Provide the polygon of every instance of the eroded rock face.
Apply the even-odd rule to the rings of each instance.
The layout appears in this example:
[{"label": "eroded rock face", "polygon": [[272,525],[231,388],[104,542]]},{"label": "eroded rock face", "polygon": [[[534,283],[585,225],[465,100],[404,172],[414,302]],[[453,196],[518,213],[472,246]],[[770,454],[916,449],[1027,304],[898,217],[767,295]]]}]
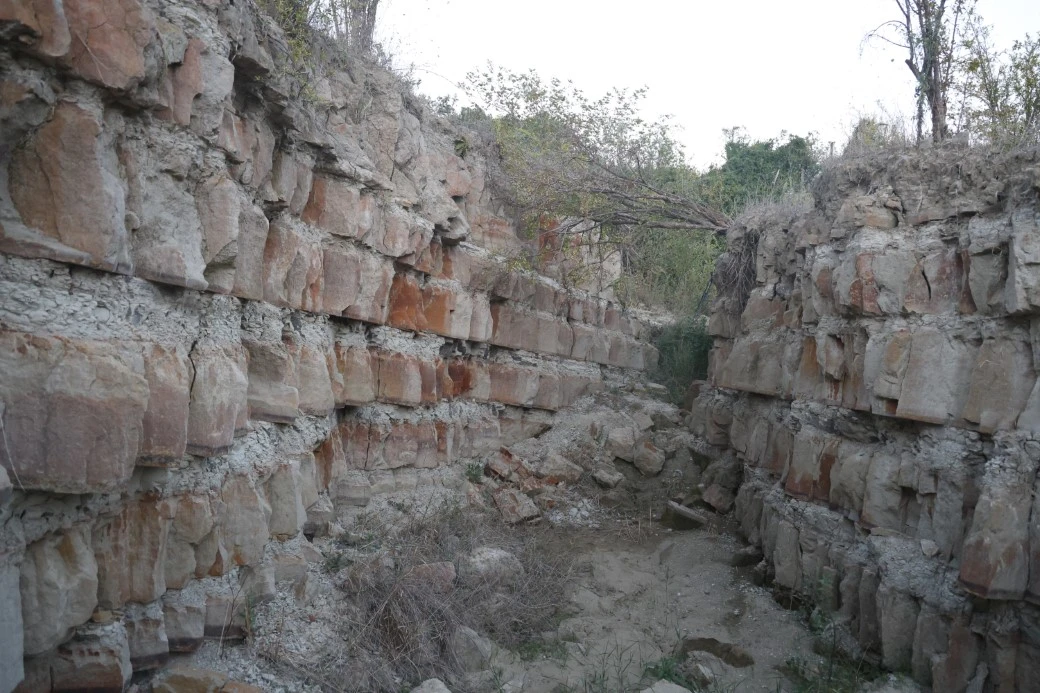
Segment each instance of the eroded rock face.
[{"label": "eroded rock face", "polygon": [[[22,564],[20,581],[22,617],[25,628],[24,651],[28,656],[43,653],[65,640],[74,627],[86,622],[89,618],[98,602],[98,567],[90,542],[90,531],[88,527],[79,528],[43,538],[29,547]],[[49,614],[50,618],[40,618],[40,614]]]},{"label": "eroded rock face", "polygon": [[[158,0],[0,0],[0,252],[0,618],[0,691],[7,692],[25,675],[28,689],[121,690],[132,672],[161,667],[170,653],[193,652],[206,637],[242,636],[246,623],[235,590],[264,600],[304,571],[309,538],[328,533],[379,494],[440,488],[452,468],[545,430],[550,413],[656,363],[647,325],[615,304],[601,277],[581,291],[558,284],[560,256],[534,272],[514,273],[499,253],[522,250],[514,221],[502,217],[483,151],[455,153],[455,127],[402,96],[389,74],[353,69],[320,82],[318,104],[298,100],[300,85],[276,71],[285,43],[255,4]],[[524,492],[577,480],[583,470],[563,458],[545,458]],[[518,522],[539,514],[527,494],[501,494],[502,510]],[[653,475],[662,455],[638,434],[626,455]]]},{"label": "eroded rock face", "polygon": [[9,252],[18,252],[23,248],[29,254],[76,262],[112,271],[129,272],[132,264],[129,232],[125,226],[125,197],[120,185],[114,154],[102,139],[103,119],[95,106],[61,101],[48,122],[37,131],[32,139],[13,154],[9,163],[10,198],[22,226],[6,225],[1,248]]},{"label": "eroded rock face", "polygon": [[[1039,159],[1035,151],[1007,157],[939,151],[907,157],[888,155],[839,162],[814,183],[814,204],[801,212],[763,213],[741,220],[729,234],[730,251],[757,235],[756,284],[747,299],[722,292],[708,325],[715,337],[709,380],[692,403],[691,427],[719,462],[734,455],[745,467],[734,510],[748,539],[761,545],[774,582],[840,614],[860,647],[875,651],[886,667],[912,672],[918,682],[938,690],[965,691],[973,679],[1006,690],[1027,690],[1040,685],[1033,667],[1023,664],[1038,648],[1036,589],[1038,541],[1035,493],[1040,456],[1035,399],[1040,371],[1035,244],[1040,192],[1035,176]],[[956,158],[960,171],[944,168]]]},{"label": "eroded rock face", "polygon": [[0,390],[3,400],[3,419],[8,457],[22,487],[71,493],[112,490],[129,480],[141,444],[145,411],[149,397],[143,357],[133,346],[115,341],[73,340],[6,331],[0,332]]}]

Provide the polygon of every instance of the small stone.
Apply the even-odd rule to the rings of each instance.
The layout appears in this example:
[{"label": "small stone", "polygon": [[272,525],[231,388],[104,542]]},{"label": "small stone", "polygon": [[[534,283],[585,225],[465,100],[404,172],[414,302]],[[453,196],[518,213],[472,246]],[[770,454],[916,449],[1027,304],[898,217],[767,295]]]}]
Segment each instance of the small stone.
[{"label": "small stone", "polygon": [[450,644],[451,654],[463,671],[470,672],[475,672],[485,670],[493,655],[493,646],[490,640],[467,626],[460,626],[454,633]]},{"label": "small stone", "polygon": [[538,517],[540,513],[537,507],[530,498],[517,490],[509,489],[499,489],[493,496],[495,503],[506,522],[510,524],[515,524]]},{"label": "small stone", "polygon": [[505,450],[501,450],[488,458],[485,464],[485,469],[493,474],[497,477],[503,480],[511,480],[518,466],[515,458]]},{"label": "small stone", "polygon": [[920,542],[922,553],[928,557],[934,557],[940,552],[940,548],[936,542],[928,539],[924,539]]},{"label": "small stone", "polygon": [[725,513],[732,509],[735,499],[733,493],[727,490],[718,484],[711,484],[704,492],[702,499],[719,513]]},{"label": "small stone", "polygon": [[632,428],[624,427],[611,429],[607,437],[607,445],[608,449],[613,456],[631,462],[633,459],[633,453],[636,442],[636,431]]},{"label": "small stone", "polygon": [[681,530],[696,529],[705,526],[708,522],[708,518],[702,514],[692,509],[674,502],[675,501],[669,501],[661,522],[675,529]]},{"label": "small stone", "polygon": [[623,474],[613,467],[604,465],[596,468],[592,474],[593,480],[602,487],[610,489],[614,488],[620,484],[624,479]]},{"label": "small stone", "polygon": [[116,619],[112,611],[104,609],[96,609],[91,617],[91,621],[98,624],[103,624],[110,623]]},{"label": "small stone", "polygon": [[[903,676],[895,674],[889,674],[880,679],[864,684],[857,690],[857,693],[920,693],[921,687],[909,679]],[[972,690],[970,686],[968,690]]]},{"label": "small stone", "polygon": [[430,679],[425,681],[417,687],[413,689],[411,693],[452,693],[440,679]]},{"label": "small stone", "polygon": [[561,482],[572,483],[577,482],[581,476],[583,470],[579,467],[557,453],[551,452],[537,463],[532,465],[535,475],[548,483],[557,484]]},{"label": "small stone", "polygon": [[461,560],[459,564],[459,571],[462,578],[469,581],[477,581],[494,586],[512,586],[524,573],[524,568],[515,555],[501,548],[485,546],[475,549]]},{"label": "small stone", "polygon": [[645,431],[654,427],[654,421],[652,417],[642,412],[637,412],[631,416],[638,427],[640,431]]},{"label": "small stone", "polygon": [[715,682],[715,674],[704,664],[696,663],[688,668],[688,674],[692,682],[696,683],[703,688],[708,688]]},{"label": "small stone", "polygon": [[769,566],[766,560],[761,560],[754,568],[751,575],[752,583],[757,586],[762,586],[767,582],[769,574]]},{"label": "small stone", "polygon": [[632,462],[635,467],[645,476],[654,476],[660,473],[663,468],[665,461],[665,453],[660,450],[649,441],[643,441],[635,447]]},{"label": "small stone", "polygon": [[686,637],[676,650],[686,656],[692,653],[704,652],[712,655],[728,665],[737,668],[746,668],[754,665],[754,658],[745,650],[739,646],[712,638],[698,637]]}]

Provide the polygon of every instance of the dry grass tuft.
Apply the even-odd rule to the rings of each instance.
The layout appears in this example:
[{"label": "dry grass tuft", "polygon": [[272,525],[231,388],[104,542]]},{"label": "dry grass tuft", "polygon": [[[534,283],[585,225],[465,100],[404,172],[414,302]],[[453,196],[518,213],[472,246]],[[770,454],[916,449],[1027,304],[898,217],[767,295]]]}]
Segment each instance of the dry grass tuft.
[{"label": "dry grass tuft", "polygon": [[[413,514],[403,526],[393,529],[368,526],[364,551],[335,562],[335,580],[345,595],[343,613],[336,614],[338,642],[315,654],[313,677],[328,691],[397,691],[433,676],[455,682],[453,690],[464,690],[462,663],[456,661],[452,638],[461,626],[467,626],[510,649],[538,639],[544,631],[554,628],[563,603],[565,586],[572,569],[571,556],[549,541],[549,530],[535,527],[506,527],[496,515],[472,508],[451,505]],[[513,577],[479,577],[466,569],[466,559],[475,549],[490,547],[510,552],[521,568]]]}]

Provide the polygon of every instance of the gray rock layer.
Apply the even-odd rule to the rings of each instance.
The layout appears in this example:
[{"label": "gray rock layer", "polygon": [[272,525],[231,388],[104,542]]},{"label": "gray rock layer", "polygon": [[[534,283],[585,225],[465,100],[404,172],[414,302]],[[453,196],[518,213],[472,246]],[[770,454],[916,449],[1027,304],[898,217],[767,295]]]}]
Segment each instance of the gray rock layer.
[{"label": "gray rock layer", "polygon": [[[779,207],[752,212],[732,228],[720,267],[725,276],[754,276],[750,293],[724,289],[713,307],[709,328],[714,337],[709,379],[693,404],[689,425],[716,456],[736,454],[746,467],[734,510],[747,537],[764,550],[766,567],[776,583],[832,610],[864,647],[890,669],[907,672],[936,691],[964,692],[979,673],[987,690],[1028,691],[1040,689],[1040,480],[1040,303],[1040,152],[1034,149],[1007,154],[953,148],[877,155],[831,163],[813,185],[813,204],[801,209]],[[753,266],[737,267],[740,256],[753,258]]]}]

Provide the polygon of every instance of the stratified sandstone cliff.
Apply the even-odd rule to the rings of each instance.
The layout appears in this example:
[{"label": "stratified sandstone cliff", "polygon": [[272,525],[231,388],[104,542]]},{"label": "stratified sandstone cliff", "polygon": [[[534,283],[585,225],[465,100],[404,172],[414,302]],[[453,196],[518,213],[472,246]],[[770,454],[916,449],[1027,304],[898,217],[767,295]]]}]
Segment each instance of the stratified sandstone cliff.
[{"label": "stratified sandstone cliff", "polygon": [[341,57],[337,67],[304,82],[293,77],[282,33],[247,0],[0,0],[0,639],[0,692],[20,690],[121,690],[133,671],[158,666],[170,652],[192,651],[205,637],[232,633],[242,625],[232,604],[240,581],[274,581],[316,555],[307,540],[376,492],[462,480],[441,470],[540,430],[547,413],[656,358],[642,324],[599,296],[567,290],[544,276],[509,271],[501,258],[521,245],[492,192],[479,148],[457,146],[462,134],[406,94],[391,75]]},{"label": "stratified sandstone cliff", "polygon": [[779,586],[802,594],[834,615],[852,634],[846,648],[876,652],[887,668],[907,671],[937,692],[965,691],[973,680],[985,686],[972,690],[1035,691],[1040,683],[1040,379],[1040,151],[993,155],[964,149],[883,155],[837,162],[816,181],[811,212],[773,211],[750,216],[729,234],[729,252],[720,266],[733,273],[742,250],[754,249],[754,287],[748,296],[732,291],[718,299],[709,326],[715,337],[710,380],[694,403],[691,422],[714,456],[735,456],[745,467],[735,509],[745,534],[765,549],[765,566]]}]

